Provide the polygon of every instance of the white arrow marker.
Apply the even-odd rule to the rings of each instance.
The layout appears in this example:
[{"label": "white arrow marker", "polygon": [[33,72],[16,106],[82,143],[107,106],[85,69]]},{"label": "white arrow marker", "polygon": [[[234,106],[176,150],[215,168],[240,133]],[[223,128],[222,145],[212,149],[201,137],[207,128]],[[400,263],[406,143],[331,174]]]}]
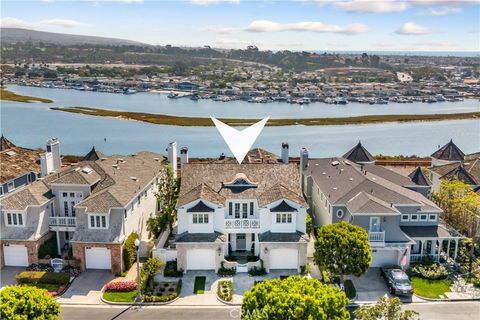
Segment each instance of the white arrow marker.
[{"label": "white arrow marker", "polygon": [[252,146],[267,122],[270,117],[267,117],[245,129],[241,131],[235,129],[211,116],[210,116],[216,127],[220,133],[237,160],[240,165],[244,159],[244,158]]}]

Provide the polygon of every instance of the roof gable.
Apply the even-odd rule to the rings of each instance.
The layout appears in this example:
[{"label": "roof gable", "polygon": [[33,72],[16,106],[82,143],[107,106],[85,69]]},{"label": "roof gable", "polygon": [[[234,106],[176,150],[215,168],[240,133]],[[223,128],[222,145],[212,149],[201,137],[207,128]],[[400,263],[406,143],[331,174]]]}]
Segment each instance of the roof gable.
[{"label": "roof gable", "polygon": [[417,185],[425,186],[429,186],[432,184],[429,178],[427,178],[421,169],[421,168],[419,165],[414,171],[409,174],[409,176],[412,182],[413,182]]},{"label": "roof gable", "polygon": [[460,181],[462,181],[467,184],[471,185],[475,185],[479,184],[473,176],[465,169],[463,165],[460,164],[455,168],[440,178],[447,179],[451,179],[455,177]]},{"label": "roof gable", "polygon": [[270,209],[270,212],[296,212],[299,211],[295,208],[291,206],[284,200],[282,200],[282,202],[276,206]]},{"label": "roof gable", "polygon": [[357,163],[368,162],[374,162],[375,158],[363,147],[360,141],[359,141],[357,145],[347,152],[343,157],[349,160]]},{"label": "roof gable", "polygon": [[464,160],[465,155],[453,142],[451,139],[448,143],[433,153],[431,156],[432,157],[436,159],[443,160],[456,161],[460,161]]},{"label": "roof gable", "polygon": [[188,209],[187,208],[187,212],[194,212],[192,213],[201,212],[214,212],[215,210],[215,209],[208,206],[202,201],[200,200],[196,205]]}]

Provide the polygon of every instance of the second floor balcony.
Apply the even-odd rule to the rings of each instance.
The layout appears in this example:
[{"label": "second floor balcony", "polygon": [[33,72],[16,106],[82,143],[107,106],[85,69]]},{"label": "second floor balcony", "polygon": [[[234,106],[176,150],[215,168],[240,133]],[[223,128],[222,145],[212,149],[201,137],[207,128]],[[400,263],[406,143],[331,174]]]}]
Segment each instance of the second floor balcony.
[{"label": "second floor balcony", "polygon": [[260,220],[258,219],[225,219],[224,226],[226,230],[236,230],[255,229],[259,229],[260,227]]},{"label": "second floor balcony", "polygon": [[383,246],[385,243],[385,231],[368,231],[368,237],[371,244],[371,245],[378,246]]},{"label": "second floor balcony", "polygon": [[61,216],[58,216],[54,217],[49,217],[49,224],[50,226],[61,227],[75,227],[76,225],[76,217],[69,217]]}]

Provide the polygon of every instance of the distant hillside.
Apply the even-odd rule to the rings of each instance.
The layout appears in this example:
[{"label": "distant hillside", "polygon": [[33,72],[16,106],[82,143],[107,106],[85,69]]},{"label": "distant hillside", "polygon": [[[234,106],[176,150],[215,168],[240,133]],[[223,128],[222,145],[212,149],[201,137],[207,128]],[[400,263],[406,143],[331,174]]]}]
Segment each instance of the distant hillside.
[{"label": "distant hillside", "polygon": [[36,43],[41,42],[62,45],[79,45],[83,44],[96,45],[148,45],[143,43],[129,40],[102,37],[78,35],[67,34],[47,32],[18,28],[0,28],[1,39],[2,43],[12,43],[30,41]]}]

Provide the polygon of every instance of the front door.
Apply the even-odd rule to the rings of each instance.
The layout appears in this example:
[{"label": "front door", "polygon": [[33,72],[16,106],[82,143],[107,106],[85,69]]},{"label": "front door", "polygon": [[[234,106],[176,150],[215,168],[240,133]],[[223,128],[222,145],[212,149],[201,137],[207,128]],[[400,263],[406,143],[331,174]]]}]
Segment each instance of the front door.
[{"label": "front door", "polygon": [[246,235],[244,234],[237,234],[236,239],[236,250],[238,251],[242,251],[246,250]]},{"label": "front door", "polygon": [[371,217],[370,220],[370,231],[377,232],[381,231],[380,230],[380,218],[378,217]]}]

